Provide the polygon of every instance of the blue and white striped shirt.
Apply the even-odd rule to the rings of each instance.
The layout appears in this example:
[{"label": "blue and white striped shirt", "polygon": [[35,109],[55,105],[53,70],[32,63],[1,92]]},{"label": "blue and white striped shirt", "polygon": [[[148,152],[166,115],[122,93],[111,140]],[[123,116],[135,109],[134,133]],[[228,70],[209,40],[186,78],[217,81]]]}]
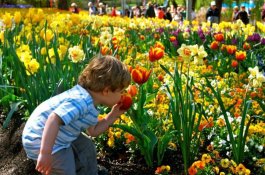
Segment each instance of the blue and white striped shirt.
[{"label": "blue and white striped shirt", "polygon": [[49,116],[52,112],[56,113],[62,120],[65,125],[61,125],[53,147],[52,154],[53,154],[62,149],[70,147],[71,143],[77,138],[82,131],[90,126],[96,125],[98,121],[98,112],[93,103],[93,99],[87,91],[79,85],[77,85],[70,89],[41,103],[33,112],[27,122],[25,126],[23,131],[22,138],[23,146],[26,152],[28,157],[31,159],[37,160],[40,150],[42,136],[45,124]]}]

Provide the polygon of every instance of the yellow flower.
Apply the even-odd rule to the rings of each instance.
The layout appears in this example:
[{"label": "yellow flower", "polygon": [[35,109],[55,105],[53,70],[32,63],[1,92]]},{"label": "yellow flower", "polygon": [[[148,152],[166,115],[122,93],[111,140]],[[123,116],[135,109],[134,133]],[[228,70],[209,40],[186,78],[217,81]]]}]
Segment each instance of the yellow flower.
[{"label": "yellow flower", "polygon": [[21,13],[17,11],[14,13],[14,20],[16,24],[19,24],[21,20],[22,16],[21,18]]},{"label": "yellow flower", "polygon": [[1,31],[0,34],[0,40],[3,44],[4,40],[4,31]]},{"label": "yellow flower", "polygon": [[120,138],[121,136],[121,132],[115,132],[115,137]]},{"label": "yellow flower", "polygon": [[55,53],[54,54],[54,49],[52,48],[48,50],[48,55],[50,55],[46,57],[46,62],[48,63],[55,64],[56,60]]},{"label": "yellow flower", "polygon": [[11,13],[5,13],[5,16],[4,14],[2,18],[3,20],[4,25],[5,23],[6,28],[11,28],[12,26],[12,18],[10,14]]},{"label": "yellow flower", "polygon": [[107,142],[108,146],[110,147],[114,147],[114,137],[110,137]]},{"label": "yellow flower", "polygon": [[32,59],[32,60],[28,62],[24,62],[25,68],[26,66],[26,71],[27,75],[31,75],[35,74],[38,70],[40,66],[36,59]]},{"label": "yellow flower", "polygon": [[251,81],[252,79],[252,86],[255,87],[261,87],[262,85],[265,81],[265,77],[262,72],[259,72],[259,70],[257,66],[253,67],[255,68],[248,68],[248,69],[250,73],[249,77],[248,77]]},{"label": "yellow flower", "polygon": [[41,38],[47,42],[49,42],[53,39],[54,35],[52,31],[53,30],[48,29],[44,30],[45,29],[41,30],[40,34]]},{"label": "yellow flower", "polygon": [[220,175],[225,175],[225,173],[224,172],[220,172]]},{"label": "yellow flower", "polygon": [[244,165],[243,164],[239,164],[236,168],[236,172],[239,174],[245,174],[244,171],[245,173],[246,169]]},{"label": "yellow flower", "polygon": [[81,50],[79,46],[75,46],[71,48],[69,48],[68,52],[69,50],[69,56],[71,60],[75,63],[82,61],[85,59],[85,55],[83,51],[84,50]]},{"label": "yellow flower", "polygon": [[225,158],[227,159],[222,159],[221,162],[221,166],[224,168],[228,168],[230,164],[230,163],[229,159]]},{"label": "yellow flower", "polygon": [[206,163],[208,163],[212,160],[210,155],[208,154],[203,154],[201,160],[205,162]]}]

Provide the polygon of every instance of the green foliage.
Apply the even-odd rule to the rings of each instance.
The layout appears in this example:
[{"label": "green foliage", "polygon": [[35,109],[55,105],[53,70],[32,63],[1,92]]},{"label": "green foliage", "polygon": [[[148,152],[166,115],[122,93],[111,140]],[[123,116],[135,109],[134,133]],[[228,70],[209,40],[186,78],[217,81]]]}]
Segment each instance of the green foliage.
[{"label": "green foliage", "polygon": [[244,99],[243,106],[243,110],[242,117],[239,128],[239,132],[236,138],[234,136],[234,129],[232,128],[232,124],[230,123],[229,118],[227,114],[229,111],[225,106],[223,101],[221,97],[221,94],[220,89],[216,89],[211,85],[210,81],[206,78],[206,81],[207,85],[211,90],[217,100],[219,105],[220,105],[221,110],[224,117],[227,129],[229,135],[229,139],[232,146],[232,154],[233,160],[237,162],[237,163],[241,163],[244,159],[244,152],[248,130],[253,118],[250,118],[246,125],[245,124],[247,118],[247,112],[249,109],[252,102],[247,98],[250,96],[246,95],[246,97]]},{"label": "green foliage", "polygon": [[[198,153],[200,137],[200,132],[198,131],[198,127],[200,123],[202,115],[202,106],[195,103],[193,94],[192,89],[193,83],[193,78],[183,74],[179,72],[178,66],[176,62],[174,74],[171,73],[167,68],[162,65],[159,66],[172,78],[173,84],[173,88],[166,84],[166,87],[170,101],[170,111],[172,115],[173,122],[176,132],[176,136],[178,145],[180,146],[184,164],[184,170],[185,174],[188,174],[188,169],[189,167],[195,159]],[[183,80],[182,76],[184,76],[187,81]],[[199,114],[197,119],[196,114]]]}]

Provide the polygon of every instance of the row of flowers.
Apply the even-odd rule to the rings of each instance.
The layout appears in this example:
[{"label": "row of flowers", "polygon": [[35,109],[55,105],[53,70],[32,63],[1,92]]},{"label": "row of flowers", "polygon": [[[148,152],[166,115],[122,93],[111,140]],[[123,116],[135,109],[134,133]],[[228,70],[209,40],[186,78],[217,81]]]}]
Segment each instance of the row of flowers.
[{"label": "row of flowers", "polygon": [[[59,91],[69,88],[75,84],[79,73],[93,56],[97,54],[112,54],[128,65],[133,81],[124,97],[125,108],[130,108],[106,134],[96,139],[99,148],[102,152],[110,146],[113,150],[125,144],[128,150],[140,151],[149,167],[157,166],[156,174],[173,174],[177,171],[167,165],[164,156],[169,149],[177,152],[181,152],[184,166],[180,167],[185,174],[238,174],[265,173],[265,161],[264,148],[265,144],[264,103],[264,72],[265,68],[263,55],[265,42],[265,26],[257,21],[257,28],[251,25],[244,25],[240,20],[235,23],[227,22],[222,22],[211,27],[209,23],[202,23],[185,21],[181,23],[164,21],[159,19],[133,18],[113,18],[105,16],[89,16],[85,13],[73,14],[54,12],[50,9],[26,9],[17,11],[0,12],[0,67],[1,73],[0,100],[8,98],[14,104],[24,104],[28,111],[27,115],[40,103]],[[107,109],[102,108],[100,117],[104,117]],[[197,160],[198,156],[202,156],[202,160]]]}]

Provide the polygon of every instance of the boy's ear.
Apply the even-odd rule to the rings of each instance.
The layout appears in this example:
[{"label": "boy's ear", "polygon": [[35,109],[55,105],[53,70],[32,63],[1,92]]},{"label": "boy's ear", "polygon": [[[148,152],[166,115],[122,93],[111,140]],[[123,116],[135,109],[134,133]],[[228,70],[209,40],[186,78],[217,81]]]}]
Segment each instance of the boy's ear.
[{"label": "boy's ear", "polygon": [[102,92],[104,94],[102,95],[107,95],[108,94],[110,89],[108,88],[110,87],[105,87]]}]

